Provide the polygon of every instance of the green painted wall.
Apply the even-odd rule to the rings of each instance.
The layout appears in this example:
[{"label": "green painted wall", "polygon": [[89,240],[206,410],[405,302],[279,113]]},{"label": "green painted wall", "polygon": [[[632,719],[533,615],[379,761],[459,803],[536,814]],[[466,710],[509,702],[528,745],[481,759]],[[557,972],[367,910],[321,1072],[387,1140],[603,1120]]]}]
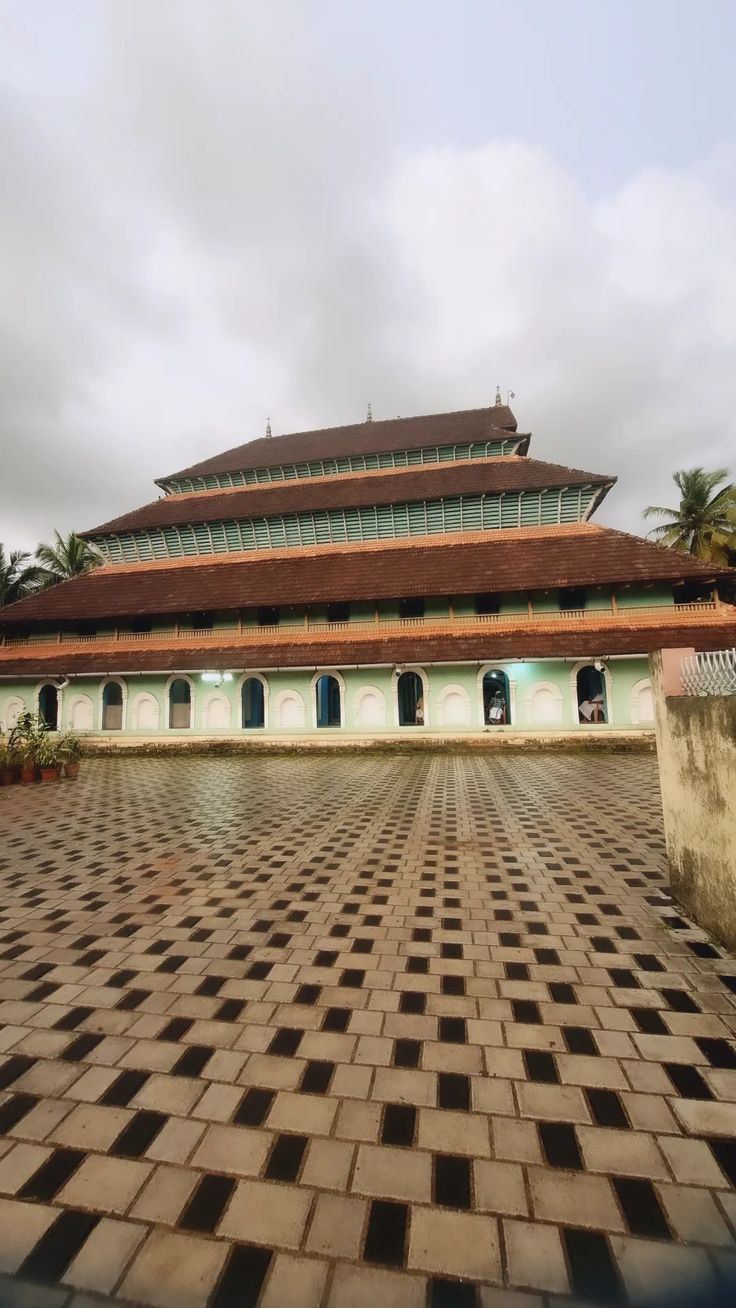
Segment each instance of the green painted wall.
[{"label": "green painted wall", "polygon": [[[484,665],[484,670],[498,669],[508,675],[512,705],[512,722],[502,730],[587,729],[577,722],[574,674],[576,663],[546,660],[518,663],[507,660]],[[319,730],[319,735],[343,731],[371,734],[396,730],[396,671],[390,667],[374,668],[343,670],[343,727]],[[480,730],[482,723],[478,664],[427,666],[426,727],[430,730]],[[309,671],[264,672],[268,685],[266,735],[315,733],[314,674]],[[223,734],[240,730],[240,673],[219,687],[203,681],[198,673],[191,677],[193,688],[193,728],[178,734]],[[124,676],[126,735],[168,734],[168,675]],[[607,665],[610,691],[609,724],[612,728],[632,725],[632,689],[649,676],[647,658],[613,659]],[[86,695],[92,704],[92,731],[100,729],[101,678],[79,677],[63,690],[61,702],[62,729],[69,729],[75,701]],[[0,682],[0,724],[7,728],[14,701],[21,700],[24,707],[36,711],[37,678],[10,683]],[[375,717],[367,726],[359,714],[367,691],[385,702],[385,721]],[[157,708],[158,727],[133,725],[143,696],[150,697]],[[208,704],[213,697],[225,699],[230,726],[208,724]],[[284,696],[290,697],[292,714],[279,722]],[[303,710],[293,694],[300,696]],[[299,713],[293,717],[294,703]]]}]

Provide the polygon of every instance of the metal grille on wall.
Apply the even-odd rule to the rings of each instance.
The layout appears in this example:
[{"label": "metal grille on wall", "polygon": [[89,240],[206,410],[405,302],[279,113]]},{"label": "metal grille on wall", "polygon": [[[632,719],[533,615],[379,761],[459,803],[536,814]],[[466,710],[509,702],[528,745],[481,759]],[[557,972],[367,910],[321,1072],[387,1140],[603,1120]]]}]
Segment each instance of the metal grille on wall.
[{"label": "metal grille on wall", "polygon": [[736,694],[736,648],[729,650],[696,653],[682,660],[681,667],[681,676],[684,689],[688,694],[700,696]]},{"label": "metal grille on wall", "polygon": [[306,512],[267,517],[184,525],[98,537],[93,541],[108,562],[130,562],[265,549],[396,539],[405,537],[580,522],[597,490],[592,486],[493,495],[454,496],[432,501]]},{"label": "metal grille on wall", "polygon": [[323,476],[481,458],[503,456],[511,453],[519,446],[518,436],[502,440],[423,447],[411,449],[275,465],[228,473],[210,474],[201,477],[172,479],[159,483],[169,493],[185,493],[201,490],[225,489],[248,485]]}]

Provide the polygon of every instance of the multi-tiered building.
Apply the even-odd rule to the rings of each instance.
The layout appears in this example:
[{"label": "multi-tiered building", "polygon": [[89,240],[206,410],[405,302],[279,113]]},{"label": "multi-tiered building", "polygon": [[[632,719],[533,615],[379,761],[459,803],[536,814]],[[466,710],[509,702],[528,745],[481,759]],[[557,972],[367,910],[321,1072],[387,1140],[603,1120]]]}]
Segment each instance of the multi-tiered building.
[{"label": "multi-tiered building", "polygon": [[86,533],[105,559],[97,570],[0,611],[0,721],[7,727],[24,708],[39,709],[52,726],[144,736],[175,734],[384,733],[396,731],[502,731],[647,725],[653,718],[647,654],[664,646],[718,648],[736,643],[733,573],[590,521],[615,478],[528,458],[529,439],[500,399],[490,408],[361,424],[255,440],[159,480],[162,498]]}]

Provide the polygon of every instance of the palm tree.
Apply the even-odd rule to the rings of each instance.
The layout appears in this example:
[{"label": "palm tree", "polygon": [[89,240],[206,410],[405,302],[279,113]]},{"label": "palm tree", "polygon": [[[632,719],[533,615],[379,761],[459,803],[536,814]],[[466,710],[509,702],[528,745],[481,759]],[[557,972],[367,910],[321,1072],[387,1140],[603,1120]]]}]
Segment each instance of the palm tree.
[{"label": "palm tree", "polygon": [[28,552],[20,550],[11,550],[8,555],[0,542],[0,607],[11,604],[38,589],[40,580],[38,566],[31,561],[31,556]]},{"label": "palm tree", "polygon": [[680,492],[680,503],[677,509],[649,505],[644,511],[644,518],[663,517],[670,520],[656,527],[649,533],[660,543],[703,560],[720,564],[728,564],[730,556],[736,548],[736,486],[732,483],[721,486],[729,474],[725,468],[708,472],[700,467],[675,472],[673,479]]},{"label": "palm tree", "polygon": [[55,539],[52,544],[40,543],[36,551],[36,558],[39,565],[40,581],[41,586],[47,587],[80,575],[99,565],[102,560],[97,551],[74,532],[70,532],[64,539],[58,531],[54,532]]}]

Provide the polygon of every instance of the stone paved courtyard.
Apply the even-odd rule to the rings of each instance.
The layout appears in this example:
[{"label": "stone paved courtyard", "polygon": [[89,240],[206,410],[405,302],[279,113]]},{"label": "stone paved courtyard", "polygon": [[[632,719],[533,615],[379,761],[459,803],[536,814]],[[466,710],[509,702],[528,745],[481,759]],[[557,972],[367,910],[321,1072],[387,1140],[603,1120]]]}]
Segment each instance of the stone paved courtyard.
[{"label": "stone paved courtyard", "polygon": [[650,755],[283,757],[88,761],[78,782],[0,790],[0,1271],[54,1288],[17,1302],[88,1305],[90,1292],[170,1308],[485,1308],[538,1308],[563,1296],[636,1300],[659,1285],[723,1278],[736,1263],[736,964],[679,915],[667,896],[655,758]]}]

